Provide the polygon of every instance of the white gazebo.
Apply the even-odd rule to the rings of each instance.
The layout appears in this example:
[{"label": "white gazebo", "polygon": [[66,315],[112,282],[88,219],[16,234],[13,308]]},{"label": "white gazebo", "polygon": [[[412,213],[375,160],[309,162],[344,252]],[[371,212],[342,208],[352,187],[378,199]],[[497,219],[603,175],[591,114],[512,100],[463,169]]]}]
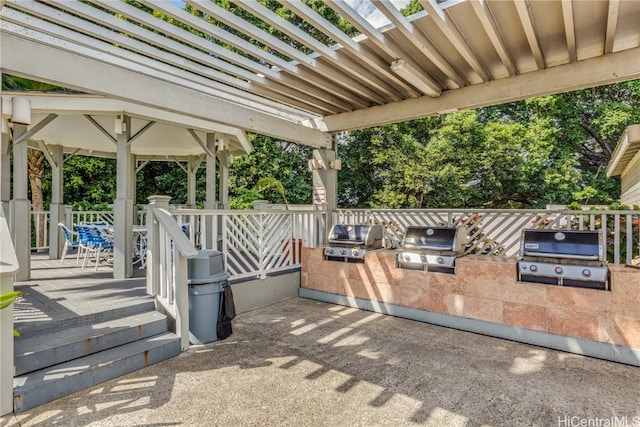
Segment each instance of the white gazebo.
[{"label": "white gazebo", "polygon": [[[136,211],[135,174],[151,161],[172,161],[180,163],[187,175],[187,204],[194,208],[196,203],[196,173],[202,163],[206,164],[207,188],[205,206],[211,208],[216,207],[216,163],[220,164],[220,177],[226,177],[230,157],[250,153],[251,147],[244,131],[225,125],[124,101],[111,99],[102,96],[46,93],[5,92],[2,96],[3,110],[7,115],[7,121],[13,122],[12,139],[8,139],[8,133],[3,134],[3,150],[7,150],[11,141],[15,158],[26,157],[27,147],[42,151],[52,169],[52,201],[50,211],[50,259],[59,259],[63,242],[57,225],[64,219],[63,163],[74,154],[117,159],[117,197],[114,202],[115,232],[119,235],[131,235]],[[20,219],[29,216],[29,203],[27,199],[27,176],[24,162],[15,161],[14,166],[14,198],[3,207],[10,213],[10,223],[14,225],[14,240],[19,241],[25,226],[30,226]],[[114,278],[126,278],[132,275],[132,239],[116,239],[114,254]],[[29,245],[16,245],[21,268],[18,278],[29,278]],[[219,203],[227,204],[228,188],[226,180],[221,179],[217,199]],[[28,107],[26,113],[20,110],[23,105]],[[2,183],[10,184],[8,178]]]}]

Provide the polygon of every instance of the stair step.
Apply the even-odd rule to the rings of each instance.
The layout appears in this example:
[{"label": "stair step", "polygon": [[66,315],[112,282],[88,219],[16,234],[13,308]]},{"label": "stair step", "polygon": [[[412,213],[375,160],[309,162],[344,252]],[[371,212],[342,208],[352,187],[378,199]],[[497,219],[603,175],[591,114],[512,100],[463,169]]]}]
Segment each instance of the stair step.
[{"label": "stair step", "polygon": [[174,333],[164,333],[69,361],[55,366],[14,378],[14,412],[21,412],[70,394],[123,375],[172,357],[177,356],[180,352],[180,339]]},{"label": "stair step", "polygon": [[39,370],[74,359],[138,340],[163,333],[167,331],[167,325],[166,316],[156,311],[148,312],[95,324],[83,325],[56,331],[43,335],[37,335],[15,341],[15,363],[16,375]]},{"label": "stair step", "polygon": [[54,320],[34,322],[15,322],[15,328],[20,333],[20,337],[16,341],[39,335],[45,334],[87,324],[100,323],[119,318],[147,312],[155,310],[155,302],[151,296],[140,297],[135,303],[122,304],[114,307],[113,303],[107,304],[99,304],[94,307],[94,313],[83,315],[79,315],[72,313],[67,317]]}]

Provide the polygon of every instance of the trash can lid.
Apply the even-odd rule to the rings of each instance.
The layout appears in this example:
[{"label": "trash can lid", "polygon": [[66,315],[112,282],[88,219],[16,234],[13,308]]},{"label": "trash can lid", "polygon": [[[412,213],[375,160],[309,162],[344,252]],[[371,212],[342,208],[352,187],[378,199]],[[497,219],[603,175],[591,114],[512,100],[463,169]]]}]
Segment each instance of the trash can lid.
[{"label": "trash can lid", "polygon": [[213,283],[226,281],[230,276],[230,274],[224,271],[217,272],[218,273],[204,277],[201,277],[192,279],[188,279],[187,282],[190,285],[199,285]]}]

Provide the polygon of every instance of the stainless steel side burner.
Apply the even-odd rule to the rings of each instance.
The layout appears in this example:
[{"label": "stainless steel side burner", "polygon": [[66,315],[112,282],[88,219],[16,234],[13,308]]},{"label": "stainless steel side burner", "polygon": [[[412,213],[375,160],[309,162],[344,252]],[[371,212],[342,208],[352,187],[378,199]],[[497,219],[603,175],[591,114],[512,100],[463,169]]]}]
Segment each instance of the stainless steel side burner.
[{"label": "stainless steel side burner", "polygon": [[383,231],[381,225],[347,225],[337,224],[332,227],[327,240],[330,246],[326,247],[324,251],[325,259],[337,261],[356,262],[363,262],[367,250],[382,248],[382,241]]},{"label": "stainless steel side burner", "polygon": [[598,231],[560,230],[524,230],[522,234],[521,249],[522,258],[517,265],[519,281],[600,289],[608,290],[608,270],[604,256],[603,233]]},{"label": "stainless steel side burner", "polygon": [[409,226],[402,243],[402,251],[398,254],[397,261],[400,268],[414,269],[450,273],[455,273],[455,259],[463,255],[466,244],[466,229],[458,227]]}]

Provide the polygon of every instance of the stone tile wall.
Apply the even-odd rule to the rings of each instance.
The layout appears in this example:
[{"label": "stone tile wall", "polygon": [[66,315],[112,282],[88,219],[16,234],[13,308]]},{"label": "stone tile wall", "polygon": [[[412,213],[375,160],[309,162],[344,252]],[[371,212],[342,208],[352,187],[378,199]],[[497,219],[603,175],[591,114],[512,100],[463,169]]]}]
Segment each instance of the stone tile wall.
[{"label": "stone tile wall", "polygon": [[640,269],[610,264],[611,280],[611,291],[516,282],[516,259],[477,255],[465,256],[456,261],[456,275],[401,269],[396,267],[396,250],[381,250],[368,252],[364,264],[325,261],[322,247],[302,249],[302,287],[342,295],[351,296],[409,307],[487,321],[634,348],[640,348]]}]

